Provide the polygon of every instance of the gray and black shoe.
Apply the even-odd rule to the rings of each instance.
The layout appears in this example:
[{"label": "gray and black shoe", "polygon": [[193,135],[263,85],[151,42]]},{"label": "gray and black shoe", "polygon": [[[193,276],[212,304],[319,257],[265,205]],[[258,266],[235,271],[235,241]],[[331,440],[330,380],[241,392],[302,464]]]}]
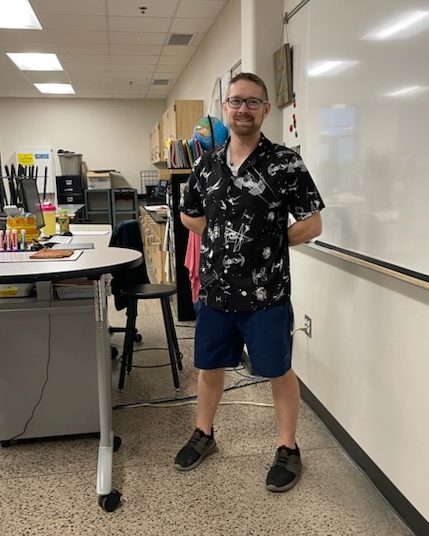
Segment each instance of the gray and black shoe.
[{"label": "gray and black shoe", "polygon": [[174,467],[180,471],[189,471],[197,467],[203,460],[207,456],[217,449],[216,442],[213,436],[213,429],[210,437],[197,427],[190,439],[178,453],[175,459]]},{"label": "gray and black shoe", "polygon": [[297,483],[302,467],[299,448],[295,445],[296,449],[291,449],[285,446],[278,446],[273,463],[268,473],[266,480],[266,488],[271,491],[276,492],[283,492],[289,490]]}]

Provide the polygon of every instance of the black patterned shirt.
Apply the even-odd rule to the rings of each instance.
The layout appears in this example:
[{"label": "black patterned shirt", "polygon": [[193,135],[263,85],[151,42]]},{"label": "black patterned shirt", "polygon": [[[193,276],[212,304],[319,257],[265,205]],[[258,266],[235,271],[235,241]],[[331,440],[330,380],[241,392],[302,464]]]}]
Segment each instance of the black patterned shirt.
[{"label": "black patterned shirt", "polygon": [[291,213],[296,220],[302,220],[321,210],[324,206],[320,195],[300,156],[286,147],[272,143],[262,135],[260,142],[252,154],[242,163],[235,177],[227,164],[227,149],[229,140],[221,147],[205,153],[196,161],[183,193],[179,209],[191,217],[206,216],[207,224],[202,237],[200,271],[201,286],[199,298],[207,305],[226,311],[250,311],[272,307],[286,302],[290,295],[289,253],[287,233],[288,217]]}]

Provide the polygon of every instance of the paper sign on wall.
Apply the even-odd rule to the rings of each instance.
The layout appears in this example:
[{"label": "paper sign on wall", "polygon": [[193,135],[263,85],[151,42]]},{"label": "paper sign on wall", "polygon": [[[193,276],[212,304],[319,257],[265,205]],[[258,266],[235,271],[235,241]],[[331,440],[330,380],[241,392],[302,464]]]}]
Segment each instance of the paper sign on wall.
[{"label": "paper sign on wall", "polygon": [[55,174],[53,164],[52,149],[35,149],[26,147],[17,149],[15,154],[16,164],[24,166],[34,166],[37,170],[37,183],[40,193],[42,193],[44,188],[44,183],[45,167],[47,170],[46,193],[53,193],[56,191],[55,184]]}]

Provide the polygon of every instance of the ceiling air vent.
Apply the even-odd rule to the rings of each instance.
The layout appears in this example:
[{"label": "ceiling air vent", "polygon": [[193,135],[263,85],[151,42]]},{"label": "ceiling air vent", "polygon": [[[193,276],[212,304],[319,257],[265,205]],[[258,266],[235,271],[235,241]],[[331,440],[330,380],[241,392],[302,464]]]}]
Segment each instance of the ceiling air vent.
[{"label": "ceiling air vent", "polygon": [[169,81],[169,79],[154,79],[153,81],[153,85],[164,86],[168,85]]},{"label": "ceiling air vent", "polygon": [[193,34],[182,34],[175,33],[171,34],[170,38],[167,44],[170,45],[188,45],[192,39],[193,38]]}]

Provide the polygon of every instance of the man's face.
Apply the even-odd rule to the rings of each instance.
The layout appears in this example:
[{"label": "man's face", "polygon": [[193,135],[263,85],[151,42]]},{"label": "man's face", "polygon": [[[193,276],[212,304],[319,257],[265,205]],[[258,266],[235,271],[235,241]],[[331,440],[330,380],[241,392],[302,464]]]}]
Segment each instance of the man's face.
[{"label": "man's face", "polygon": [[262,89],[258,85],[253,82],[245,80],[240,80],[231,85],[229,89],[228,98],[238,97],[243,99],[252,98],[261,99],[263,102],[258,109],[250,109],[244,101],[239,108],[233,108],[226,102],[223,103],[223,108],[227,122],[231,130],[236,134],[242,136],[248,136],[257,133],[260,129],[264,120],[270,109],[270,104],[265,101],[265,96]]}]

